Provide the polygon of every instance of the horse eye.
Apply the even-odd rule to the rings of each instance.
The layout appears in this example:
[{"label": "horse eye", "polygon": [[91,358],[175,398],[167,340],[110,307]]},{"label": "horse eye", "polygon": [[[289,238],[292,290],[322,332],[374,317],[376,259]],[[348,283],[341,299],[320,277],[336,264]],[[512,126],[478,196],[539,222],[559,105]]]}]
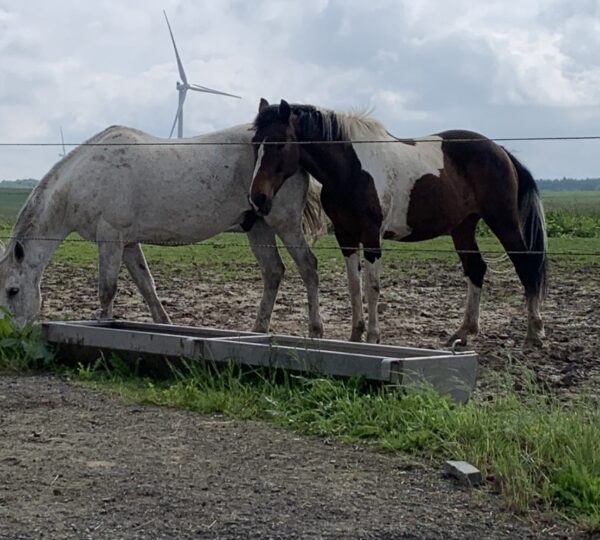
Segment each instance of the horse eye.
[{"label": "horse eye", "polygon": [[17,287],[12,287],[8,289],[7,290],[7,294],[9,298],[11,298],[15,296],[19,293],[19,288]]}]

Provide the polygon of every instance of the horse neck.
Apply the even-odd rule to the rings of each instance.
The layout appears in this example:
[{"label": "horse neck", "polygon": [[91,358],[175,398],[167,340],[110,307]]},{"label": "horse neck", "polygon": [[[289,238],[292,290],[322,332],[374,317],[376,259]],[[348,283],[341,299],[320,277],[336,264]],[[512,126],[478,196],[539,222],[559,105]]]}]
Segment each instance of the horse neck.
[{"label": "horse neck", "polygon": [[360,168],[360,164],[356,158],[350,145],[346,143],[338,144],[329,142],[322,137],[324,136],[316,131],[312,133],[308,132],[304,133],[299,137],[299,141],[323,141],[325,144],[309,144],[301,146],[300,165],[326,189],[335,189],[356,171],[356,165]]}]

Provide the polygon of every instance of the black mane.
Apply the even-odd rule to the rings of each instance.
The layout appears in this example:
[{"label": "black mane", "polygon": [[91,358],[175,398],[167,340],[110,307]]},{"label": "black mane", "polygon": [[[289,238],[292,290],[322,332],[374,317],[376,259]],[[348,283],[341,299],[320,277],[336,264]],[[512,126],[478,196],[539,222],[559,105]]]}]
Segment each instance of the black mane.
[{"label": "black mane", "polygon": [[[290,104],[291,112],[298,117],[299,121],[298,135],[301,140],[306,135],[313,135],[318,134],[325,140],[341,140],[342,136],[339,123],[335,112],[318,108],[312,105]],[[272,123],[279,121],[279,105],[270,105],[256,116],[253,124],[256,130],[264,129]]]}]

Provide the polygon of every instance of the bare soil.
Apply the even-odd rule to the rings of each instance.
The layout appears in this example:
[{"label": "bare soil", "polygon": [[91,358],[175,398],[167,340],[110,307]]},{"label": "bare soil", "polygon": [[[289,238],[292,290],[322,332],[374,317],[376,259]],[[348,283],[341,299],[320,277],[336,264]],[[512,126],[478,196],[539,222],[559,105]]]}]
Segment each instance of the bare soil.
[{"label": "bare soil", "polygon": [[84,389],[56,377],[22,377],[0,376],[0,539],[140,539],[145,538],[260,539],[395,539],[570,538],[576,533],[565,524],[533,514],[526,522],[502,508],[499,497],[484,488],[473,492],[443,477],[438,467],[326,440],[303,437],[256,422],[236,422],[220,416],[204,416],[185,411],[123,404],[119,399]]},{"label": "bare soil", "polygon": [[[495,267],[503,273],[489,272],[484,287],[481,309],[481,333],[467,345],[480,354],[479,396],[496,392],[494,382],[498,373],[511,373],[517,391],[525,384],[521,379],[522,367],[531,368],[537,382],[566,399],[583,392],[597,393],[600,388],[600,309],[600,264],[560,266],[556,263],[550,266],[550,292],[543,310],[547,339],[542,349],[523,350],[522,345],[526,332],[526,312],[520,284],[510,263],[505,262]],[[382,279],[380,307],[381,343],[444,349],[448,338],[461,324],[467,284],[458,265],[417,259],[402,265],[386,265]],[[220,273],[208,271],[200,265],[194,274],[189,267],[153,268],[158,292],[175,324],[197,325],[246,330],[252,328],[263,285],[257,269],[249,265],[244,278],[228,279],[226,265],[220,265]],[[44,305],[43,316],[54,319],[89,319],[98,307],[95,272],[55,264],[46,273],[43,285]],[[326,339],[348,339],[350,332],[351,311],[345,275],[340,272],[321,272],[320,301]],[[290,267],[283,281],[272,319],[271,332],[305,336],[308,325],[305,290],[295,268]],[[143,321],[151,320],[145,304],[129,278],[123,273],[115,306],[115,317]],[[240,270],[231,262],[231,269]]]},{"label": "bare soil", "polygon": [[[574,538],[578,533],[563,522],[533,513],[525,520],[504,508],[499,497],[486,488],[470,491],[443,477],[440,465],[409,461],[402,457],[292,434],[259,423],[231,421],[219,416],[208,417],[189,412],[123,404],[119,399],[83,389],[55,377],[1,377],[0,385],[0,539],[41,538],[469,538]],[[526,366],[533,370],[537,381],[564,398],[600,388],[600,364],[596,360],[600,342],[600,265],[569,268],[552,267],[553,286],[544,310],[548,339],[542,350],[524,351],[519,346],[525,334],[525,310],[514,272],[489,275],[482,306],[482,333],[470,345],[480,354],[481,364],[478,399],[495,393],[494,374],[512,372],[515,389],[523,386],[517,367]],[[461,321],[465,286],[459,269],[445,263],[416,261],[401,268],[386,268],[382,289],[381,310],[382,342],[439,348]],[[190,268],[153,268],[160,295],[175,323],[247,329],[252,326],[262,284],[255,268],[250,265],[244,278],[229,280],[198,267],[197,276]],[[88,319],[97,308],[95,271],[53,263],[45,275],[43,316],[54,319]],[[349,335],[350,308],[342,272],[321,275],[321,304],[327,338],[345,338]],[[296,272],[291,268],[283,283],[271,326],[278,333],[304,334],[307,326],[304,290]],[[147,309],[128,277],[122,277],[114,315],[133,320],[149,320]]]}]

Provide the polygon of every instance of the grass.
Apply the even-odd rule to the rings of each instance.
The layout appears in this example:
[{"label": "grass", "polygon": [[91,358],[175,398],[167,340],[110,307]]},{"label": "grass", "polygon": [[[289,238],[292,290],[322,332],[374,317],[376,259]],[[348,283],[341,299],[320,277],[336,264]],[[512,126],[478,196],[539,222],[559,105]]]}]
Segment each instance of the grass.
[{"label": "grass", "polygon": [[53,362],[53,356],[41,338],[40,329],[31,325],[21,326],[16,325],[4,307],[0,307],[0,372],[14,372],[19,373],[39,369],[51,367]]},{"label": "grass", "polygon": [[[249,266],[256,266],[256,261],[250,249],[246,235],[239,233],[223,233],[204,242],[188,246],[173,247],[145,245],[143,249],[151,269],[157,266],[173,272],[197,273],[200,269],[213,271],[226,278],[234,278],[247,273]],[[444,262],[455,266],[458,260],[450,236],[443,236],[428,241],[413,243],[404,243],[387,240],[383,242],[384,256],[384,268],[402,268],[412,261],[434,260]],[[552,263],[559,265],[578,265],[597,262],[599,257],[593,255],[600,252],[600,237],[574,237],[565,235],[549,239],[548,249]],[[97,262],[97,250],[95,244],[83,241],[78,235],[72,234],[60,246],[53,257],[53,261],[78,267],[95,266]],[[316,244],[313,249],[319,260],[319,270],[327,272],[342,271],[344,267],[343,258],[333,235],[324,235]],[[503,253],[502,247],[494,236],[483,236],[478,239],[479,248],[493,259],[499,253]],[[280,242],[278,242],[283,259],[289,269],[295,265]],[[10,226],[0,224],[0,239],[6,239],[10,234]]]},{"label": "grass", "polygon": [[73,375],[79,380],[98,388],[115,392],[132,402],[184,408],[203,413],[223,413],[234,418],[267,421],[281,427],[314,436],[332,437],[342,442],[367,444],[383,450],[403,453],[428,460],[464,459],[480,468],[501,492],[508,507],[523,512],[533,508],[554,511],[570,519],[589,531],[600,531],[600,455],[597,451],[597,442],[600,438],[600,410],[589,400],[583,398],[566,406],[544,393],[531,382],[527,398],[520,397],[510,390],[510,380],[506,380],[506,391],[492,401],[459,406],[427,389],[369,386],[357,380],[347,381],[276,374],[259,371],[241,373],[234,366],[220,372],[196,365],[168,381],[141,379],[130,373],[118,358],[114,357],[106,361],[98,361],[94,368],[81,368]]}]

